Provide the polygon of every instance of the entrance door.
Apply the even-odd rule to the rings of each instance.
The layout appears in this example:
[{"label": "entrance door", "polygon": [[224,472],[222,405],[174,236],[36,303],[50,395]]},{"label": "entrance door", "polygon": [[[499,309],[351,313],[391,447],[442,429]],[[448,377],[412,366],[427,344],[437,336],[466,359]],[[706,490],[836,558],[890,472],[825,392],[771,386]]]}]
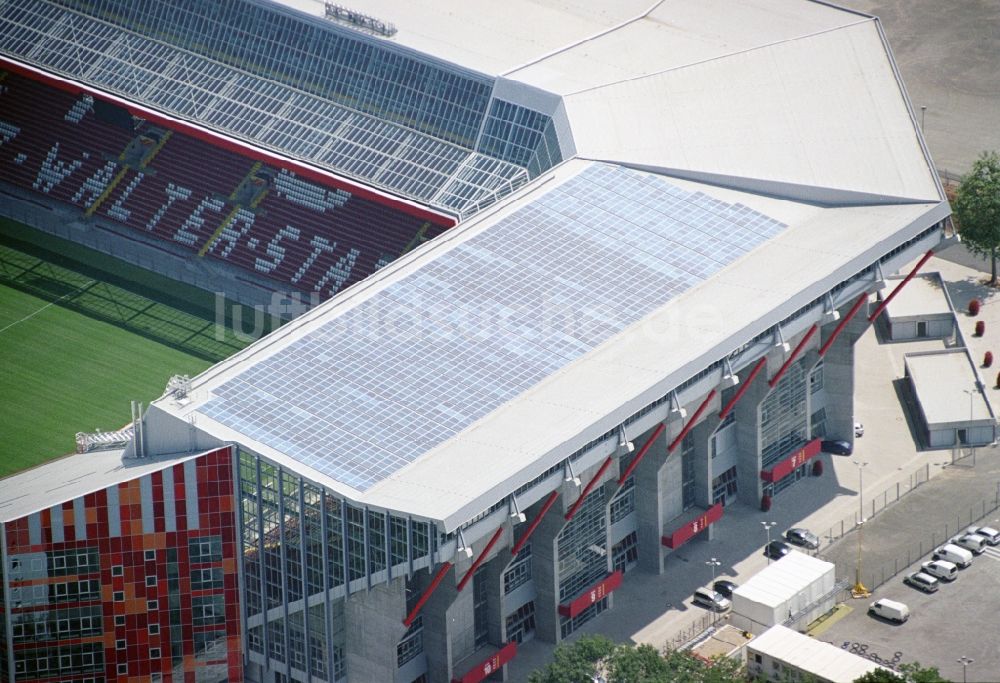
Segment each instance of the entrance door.
[{"label": "entrance door", "polygon": [[916,336],[922,338],[928,336],[927,326],[927,322],[917,322],[917,331]]}]

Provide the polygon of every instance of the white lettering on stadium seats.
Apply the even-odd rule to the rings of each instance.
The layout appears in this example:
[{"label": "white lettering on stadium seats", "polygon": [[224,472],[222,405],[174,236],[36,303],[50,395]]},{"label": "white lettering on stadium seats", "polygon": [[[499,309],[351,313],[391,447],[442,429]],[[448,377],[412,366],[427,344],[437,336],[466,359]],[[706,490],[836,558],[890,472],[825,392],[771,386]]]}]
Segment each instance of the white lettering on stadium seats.
[{"label": "white lettering on stadium seats", "polygon": [[194,246],[197,239],[196,232],[200,230],[204,225],[205,219],[202,215],[207,209],[219,213],[224,208],[224,201],[211,197],[207,197],[202,200],[198,206],[188,217],[174,235],[173,239],[188,246]]},{"label": "white lettering on stadium seats", "polygon": [[271,257],[271,261],[258,257],[255,261],[255,269],[260,272],[265,274],[269,273],[279,266],[285,257],[286,249],[279,244],[285,236],[294,241],[299,240],[300,230],[294,227],[289,225],[280,230],[272,239],[266,248],[267,255]]},{"label": "white lettering on stadium seats", "polygon": [[[256,217],[254,213],[241,208],[234,215],[231,221],[221,232],[218,238],[210,247],[209,253],[215,253],[216,249],[223,241],[227,244],[218,256],[226,259],[236,245],[239,239],[243,237],[250,229],[253,225]],[[235,227],[237,223],[241,223],[242,227],[238,229]]]},{"label": "white lettering on stadium seats", "polygon": [[313,237],[310,245],[313,249],[310,255],[290,280],[293,284],[298,282],[319,256],[323,252],[332,253],[336,246],[336,242],[330,244],[326,238],[317,235]]},{"label": "white lettering on stadium seats", "polygon": [[47,193],[82,165],[82,161],[76,160],[69,162],[57,160],[59,145],[58,141],[49,151],[33,183],[32,188]]},{"label": "white lettering on stadium seats", "polygon": [[124,223],[128,221],[131,211],[123,207],[124,202],[126,201],[145,176],[142,172],[138,172],[128,184],[123,192],[107,212],[109,216]]},{"label": "white lettering on stadium seats", "polygon": [[146,224],[146,230],[152,231],[175,201],[180,200],[186,200],[190,197],[192,193],[190,189],[176,186],[172,183],[169,183],[165,189],[168,199],[154,214]]},{"label": "white lettering on stadium seats", "polygon": [[0,121],[0,144],[7,143],[19,134],[20,128],[4,121]]},{"label": "white lettering on stadium seats", "polygon": [[289,201],[321,213],[341,207],[351,198],[351,194],[340,189],[330,190],[297,178],[294,173],[283,170],[273,179],[278,194]]},{"label": "white lettering on stadium seats", "polygon": [[109,160],[97,171],[83,182],[78,190],[73,196],[71,200],[74,203],[78,203],[87,195],[84,205],[88,207],[93,204],[94,200],[104,192],[112,178],[117,167],[115,162]]},{"label": "white lettering on stadium seats", "polygon": [[315,291],[320,291],[329,279],[333,281],[329,291],[331,296],[339,290],[350,276],[352,270],[360,253],[359,250],[352,248],[346,256],[342,257],[328,269],[322,279],[318,282],[314,288]]}]

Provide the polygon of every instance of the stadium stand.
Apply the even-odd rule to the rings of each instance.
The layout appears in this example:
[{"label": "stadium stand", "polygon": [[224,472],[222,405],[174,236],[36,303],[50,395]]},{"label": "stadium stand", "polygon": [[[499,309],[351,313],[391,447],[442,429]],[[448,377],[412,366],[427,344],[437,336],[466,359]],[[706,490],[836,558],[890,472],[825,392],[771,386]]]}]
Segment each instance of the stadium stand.
[{"label": "stadium stand", "polygon": [[445,227],[333,184],[324,187],[276,164],[265,164],[155,122],[129,116],[130,128],[119,125],[111,115],[97,115],[93,95],[65,92],[20,74],[6,72],[0,102],[3,142],[0,152],[0,180],[79,208],[85,216],[93,215],[192,250],[192,258],[210,257],[275,281],[275,289],[289,288],[325,299],[376,270],[419,243],[440,234]]}]

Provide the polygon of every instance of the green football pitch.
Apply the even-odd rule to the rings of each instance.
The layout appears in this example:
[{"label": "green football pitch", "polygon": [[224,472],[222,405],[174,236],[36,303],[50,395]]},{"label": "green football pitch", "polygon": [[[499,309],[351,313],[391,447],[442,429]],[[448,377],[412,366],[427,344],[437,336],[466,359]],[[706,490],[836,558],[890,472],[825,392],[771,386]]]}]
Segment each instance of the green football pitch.
[{"label": "green football pitch", "polygon": [[29,229],[3,222],[0,232],[0,444],[0,478],[75,450],[75,433],[119,429],[130,420],[129,400],[147,402],[161,395],[170,376],[178,374],[194,375],[245,346],[248,341],[238,339],[227,324],[216,325],[206,294],[191,295],[187,288],[74,245],[34,234],[32,243],[21,241]]}]

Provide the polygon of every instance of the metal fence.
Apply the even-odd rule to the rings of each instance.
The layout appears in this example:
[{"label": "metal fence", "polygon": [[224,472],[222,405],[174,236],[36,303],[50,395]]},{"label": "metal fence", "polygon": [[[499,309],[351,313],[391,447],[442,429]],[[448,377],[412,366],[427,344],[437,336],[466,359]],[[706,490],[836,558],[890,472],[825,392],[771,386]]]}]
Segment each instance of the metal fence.
[{"label": "metal fence", "polygon": [[[995,494],[992,498],[987,498],[970,506],[968,512],[964,512],[945,522],[931,532],[924,538],[908,546],[905,551],[888,561],[876,562],[862,562],[862,583],[870,590],[874,590],[905,570],[913,564],[963,530],[1000,508],[1000,495]],[[837,562],[836,576],[856,576],[856,560],[845,558]]]},{"label": "metal fence", "polygon": [[709,632],[714,627],[719,627],[729,622],[729,613],[706,612],[693,620],[685,627],[673,635],[664,645],[664,650],[670,651],[684,648]]},{"label": "metal fence", "polygon": [[[866,522],[871,519],[904,496],[928,481],[929,477],[929,464],[925,464],[909,475],[908,479],[902,480],[891,486],[880,493],[870,497],[863,504]],[[853,530],[861,519],[861,509],[843,519],[837,524],[830,527],[825,533],[819,535],[830,543],[842,537]]]}]

